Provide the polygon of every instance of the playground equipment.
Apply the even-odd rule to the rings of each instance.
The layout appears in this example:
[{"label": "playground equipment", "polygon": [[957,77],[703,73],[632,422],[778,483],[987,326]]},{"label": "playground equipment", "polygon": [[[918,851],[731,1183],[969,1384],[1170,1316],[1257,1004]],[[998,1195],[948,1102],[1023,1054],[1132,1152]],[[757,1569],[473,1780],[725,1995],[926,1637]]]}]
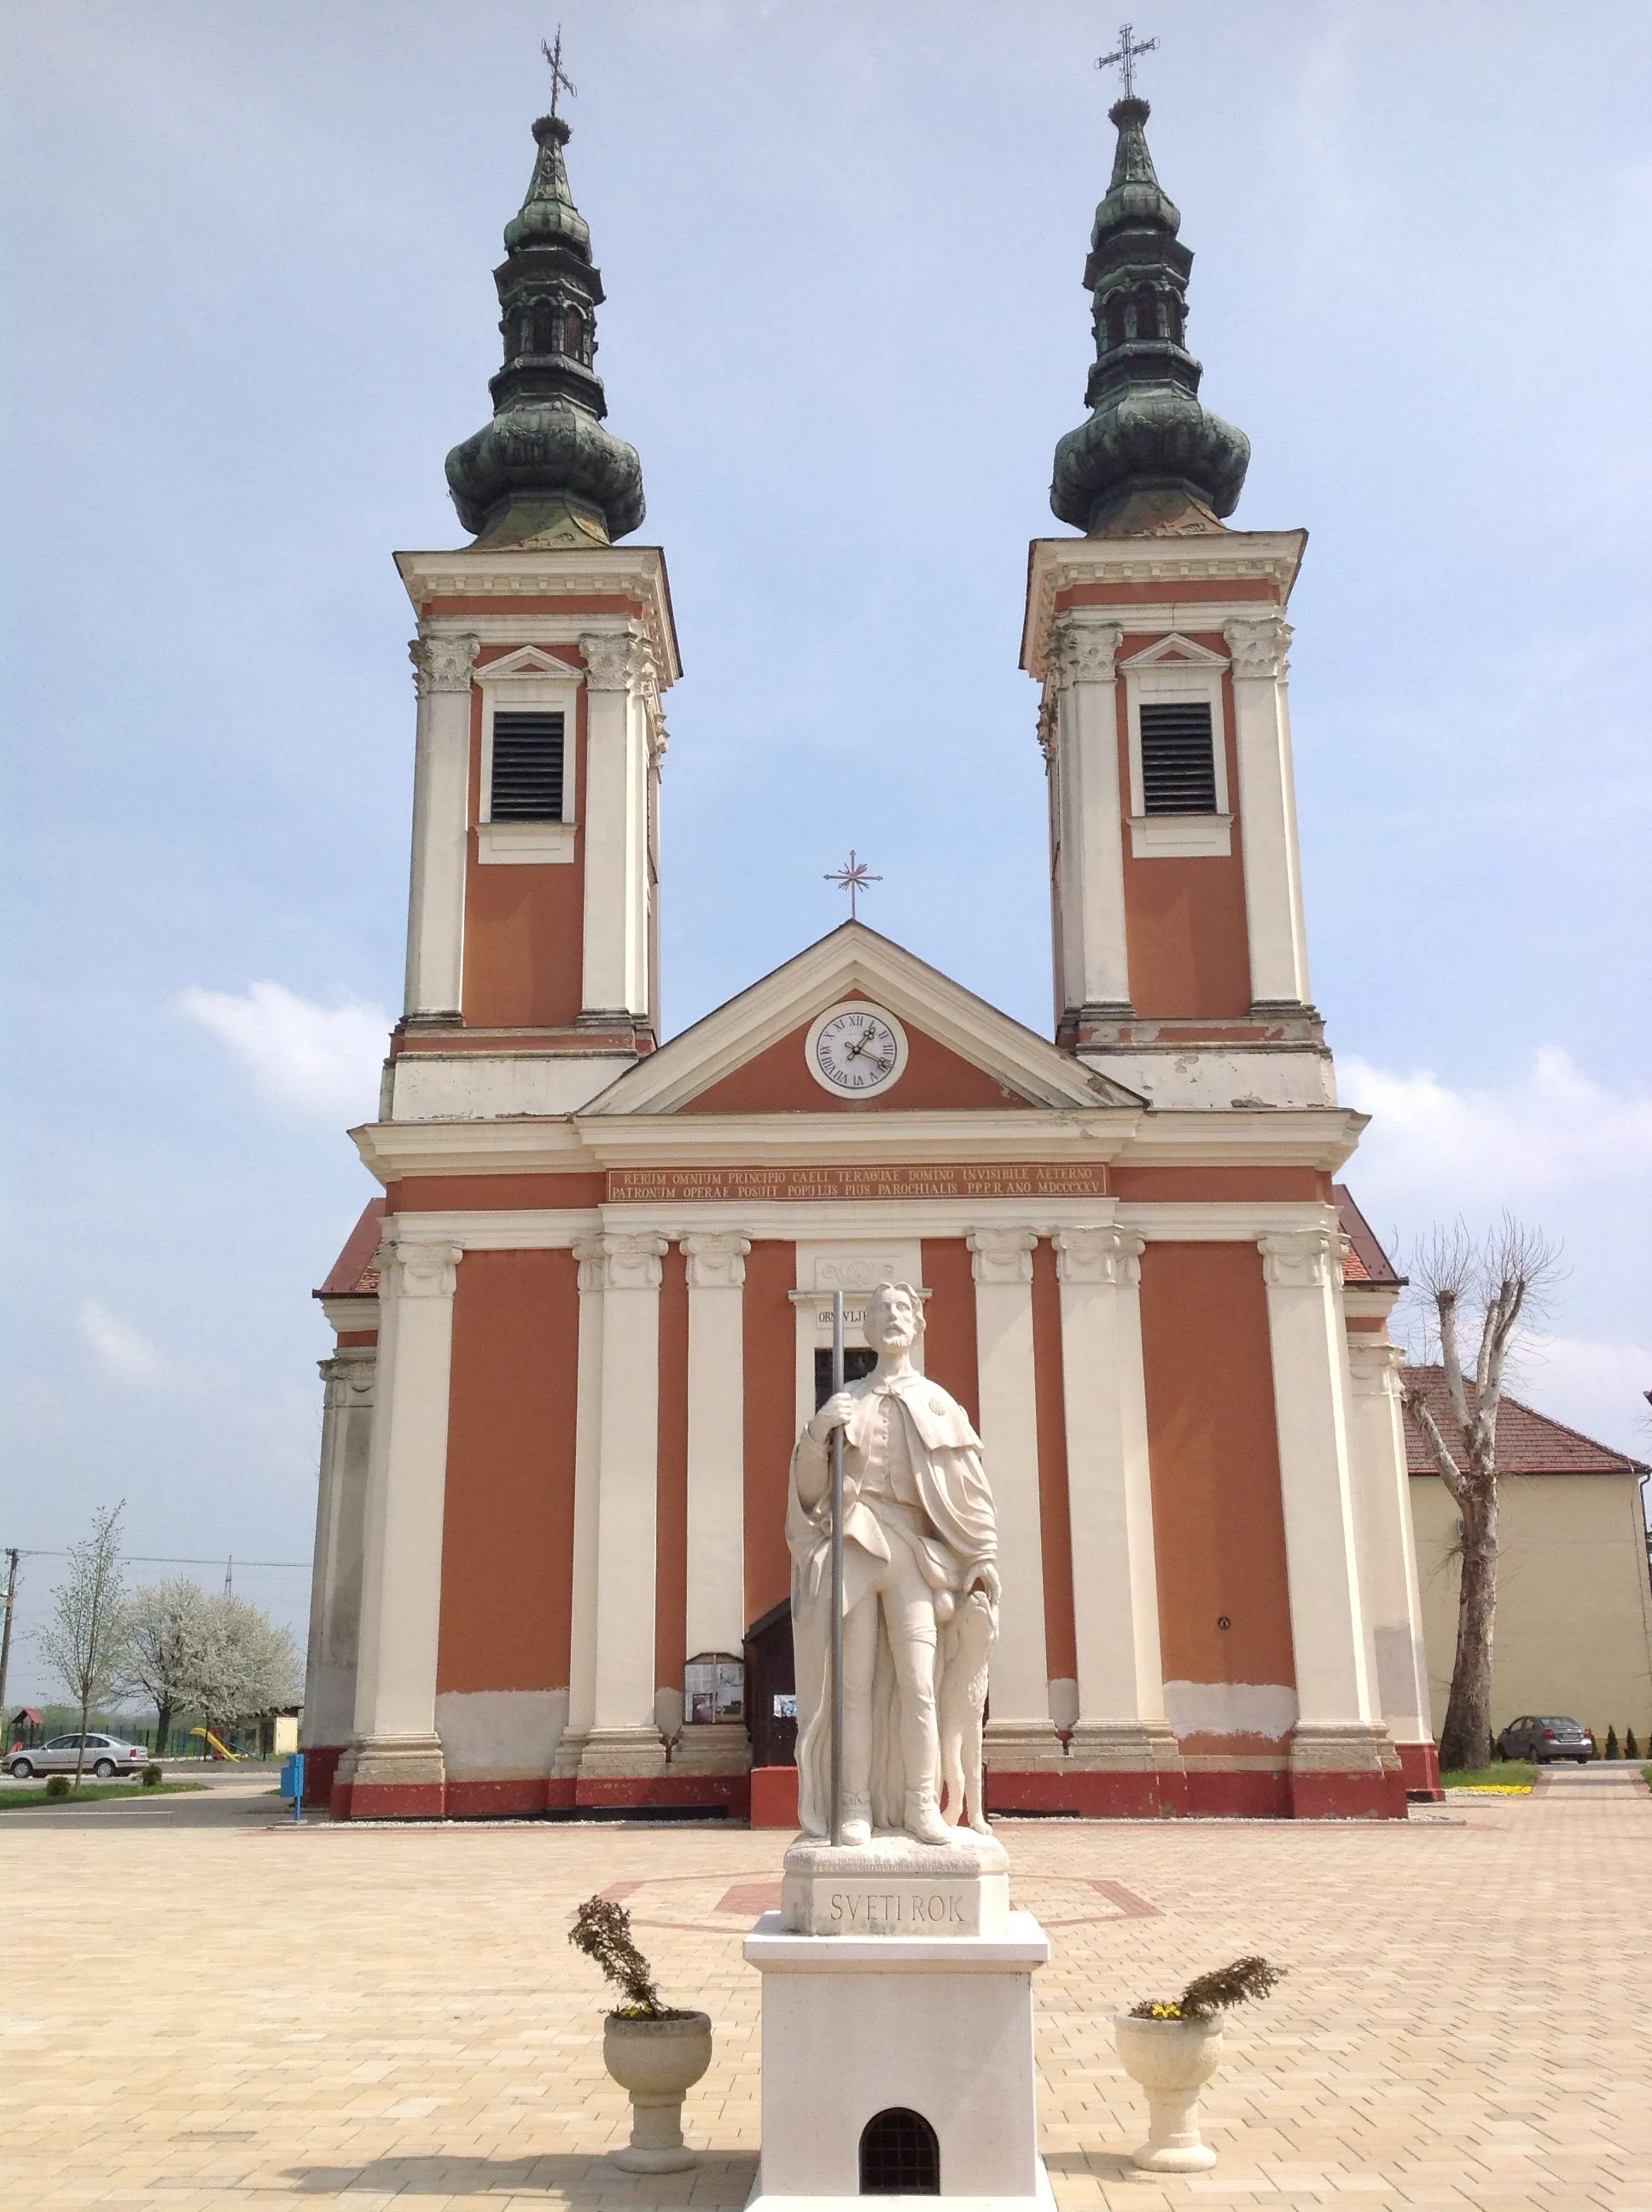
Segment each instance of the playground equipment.
[{"label": "playground equipment", "polygon": [[239,1759],[240,1754],[230,1750],[210,1728],[197,1726],[189,1731],[192,1736],[203,1738],[208,1748],[215,1758],[232,1761]]}]

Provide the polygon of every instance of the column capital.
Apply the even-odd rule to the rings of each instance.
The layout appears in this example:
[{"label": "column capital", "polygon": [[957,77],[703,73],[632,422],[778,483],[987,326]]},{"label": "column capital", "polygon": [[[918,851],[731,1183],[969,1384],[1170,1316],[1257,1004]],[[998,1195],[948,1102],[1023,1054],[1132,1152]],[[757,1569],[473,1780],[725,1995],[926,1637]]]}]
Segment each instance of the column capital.
[{"label": "column capital", "polygon": [[662,1259],[670,1248],[667,1238],[650,1232],[622,1232],[579,1241],[573,1248],[579,1267],[579,1287],[581,1291],[659,1291],[663,1279]]},{"label": "column capital", "polygon": [[969,1232],[966,1241],[972,1255],[972,1273],[976,1285],[1008,1285],[1031,1284],[1033,1274],[1032,1255],[1038,1240],[1036,1231],[1029,1228],[988,1226]]},{"label": "column capital", "polygon": [[402,1238],[380,1245],[373,1262],[379,1272],[380,1293],[400,1298],[423,1297],[452,1299],[456,1291],[457,1268],[464,1256],[464,1248],[457,1243],[416,1242]]},{"label": "column capital", "polygon": [[584,659],[587,685],[592,690],[627,690],[634,679],[652,671],[653,662],[645,641],[628,629],[582,632],[577,640]]},{"label": "column capital", "polygon": [[686,1263],[687,1283],[690,1288],[731,1287],[743,1286],[745,1278],[745,1258],[751,1248],[751,1238],[740,1232],[707,1232],[687,1235],[680,1240]]},{"label": "column capital", "polygon": [[1406,1349],[1383,1335],[1367,1331],[1349,1332],[1347,1342],[1351,1369],[1357,1384],[1385,1389],[1388,1375],[1399,1376],[1406,1363]]},{"label": "column capital", "polygon": [[1231,618],[1224,626],[1224,635],[1232,656],[1232,675],[1236,680],[1274,680],[1285,675],[1288,666],[1286,653],[1293,632],[1291,625],[1276,615]]},{"label": "column capital", "polygon": [[436,692],[468,693],[471,685],[473,668],[480,641],[477,635],[420,636],[410,641],[408,651],[413,665],[416,690],[420,698]]},{"label": "column capital", "polygon": [[1145,1241],[1134,1231],[1109,1225],[1059,1230],[1051,1239],[1055,1249],[1057,1279],[1064,1284],[1134,1286],[1140,1281],[1140,1258]]},{"label": "column capital", "polygon": [[317,1364],[325,1385],[324,1406],[335,1410],[350,1406],[370,1407],[374,1400],[378,1355],[376,1346],[345,1347]]},{"label": "column capital", "polygon": [[1272,1288],[1315,1289],[1338,1285],[1342,1281],[1341,1258],[1344,1240],[1337,1230],[1307,1229],[1266,1235],[1258,1239],[1266,1283]]},{"label": "column capital", "polygon": [[1124,635],[1120,623],[1083,610],[1072,609],[1056,617],[1052,625],[1048,657],[1050,672],[1059,686],[1076,683],[1112,683],[1115,675],[1115,657]]}]

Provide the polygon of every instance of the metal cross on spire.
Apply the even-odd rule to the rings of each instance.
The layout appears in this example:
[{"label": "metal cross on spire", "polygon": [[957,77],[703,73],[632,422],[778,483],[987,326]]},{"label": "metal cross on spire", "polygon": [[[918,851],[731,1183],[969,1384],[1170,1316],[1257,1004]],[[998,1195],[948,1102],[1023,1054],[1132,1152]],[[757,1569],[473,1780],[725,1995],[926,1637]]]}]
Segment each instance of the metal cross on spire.
[{"label": "metal cross on spire", "polygon": [[1121,28],[1119,46],[1113,53],[1097,59],[1095,65],[1100,70],[1116,64],[1121,68],[1124,97],[1133,98],[1135,64],[1139,57],[1157,48],[1159,43],[1156,37],[1139,42],[1133,40],[1133,26],[1127,22]]},{"label": "metal cross on spire", "polygon": [[855,849],[852,848],[847,862],[840,871],[826,872],[823,879],[835,883],[841,889],[847,890],[851,898],[851,919],[858,920],[857,904],[859,892],[869,885],[884,880],[881,876],[870,873],[867,864],[859,860]]},{"label": "metal cross on spire", "polygon": [[577,88],[562,67],[562,30],[559,23],[554,47],[542,40],[542,52],[550,67],[552,84],[552,92],[550,112],[553,119],[556,114],[559,92],[564,90],[571,96],[577,96]]}]

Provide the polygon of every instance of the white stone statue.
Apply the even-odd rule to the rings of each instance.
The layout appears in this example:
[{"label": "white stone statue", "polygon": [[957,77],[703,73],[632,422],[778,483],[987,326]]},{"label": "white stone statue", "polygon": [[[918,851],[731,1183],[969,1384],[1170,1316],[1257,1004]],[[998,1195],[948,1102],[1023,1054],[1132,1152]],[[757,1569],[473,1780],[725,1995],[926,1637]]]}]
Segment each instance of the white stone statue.
[{"label": "white stone statue", "polygon": [[[805,1833],[822,1838],[830,1834],[830,1436],[844,1431],[844,1844],[865,1846],[877,1832],[901,1832],[926,1844],[949,1844],[962,1815],[978,1833],[989,1834],[981,1801],[981,1727],[988,1656],[996,1635],[999,1591],[995,1516],[978,1438],[963,1408],[913,1366],[911,1352],[924,1327],[921,1302],[911,1285],[884,1282],[870,1293],[865,1334],[878,1354],[876,1371],[833,1395],[802,1431],[793,1455],[787,1522],[797,1690],[799,1817]],[[944,1752],[947,1802],[941,1808]]]}]

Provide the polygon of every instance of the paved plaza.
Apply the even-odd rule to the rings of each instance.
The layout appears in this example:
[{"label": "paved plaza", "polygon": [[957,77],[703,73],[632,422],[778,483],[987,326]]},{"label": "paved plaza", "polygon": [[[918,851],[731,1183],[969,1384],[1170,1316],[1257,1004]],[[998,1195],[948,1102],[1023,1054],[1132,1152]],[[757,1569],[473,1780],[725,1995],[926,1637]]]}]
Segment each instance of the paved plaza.
[{"label": "paved plaza", "polygon": [[[757,1977],[741,1960],[742,1933],[777,1893],[783,1834],[710,1829],[531,1824],[394,1829],[284,1823],[265,1778],[199,1796],[0,1815],[0,1890],[6,1900],[0,2205],[159,2204],[175,2211],[309,2202],[398,2206],[740,2207],[750,2188],[758,2142]],[[1177,2205],[1561,2206],[1652,2212],[1652,2041],[1647,2028],[1652,1796],[1628,1768],[1546,1781],[1531,1799],[1455,1800],[1403,1826],[1004,1823],[1017,1901],[1043,1919],[1055,1954],[1037,1981],[1043,2148],[1062,2208]],[[684,2112],[703,2161],[692,2175],[634,2180],[602,2157],[626,2132],[625,2101],[602,2069],[598,1977],[564,1940],[574,1904],[597,1889],[625,1897],[670,2000],[703,2006],[716,2022],[716,2060]],[[1217,2169],[1187,2182],[1133,2177],[1126,2154],[1144,2132],[1144,2106],[1112,2053],[1113,2008],[1249,1950],[1290,1966],[1275,1998],[1235,2018],[1205,2112]]]}]

